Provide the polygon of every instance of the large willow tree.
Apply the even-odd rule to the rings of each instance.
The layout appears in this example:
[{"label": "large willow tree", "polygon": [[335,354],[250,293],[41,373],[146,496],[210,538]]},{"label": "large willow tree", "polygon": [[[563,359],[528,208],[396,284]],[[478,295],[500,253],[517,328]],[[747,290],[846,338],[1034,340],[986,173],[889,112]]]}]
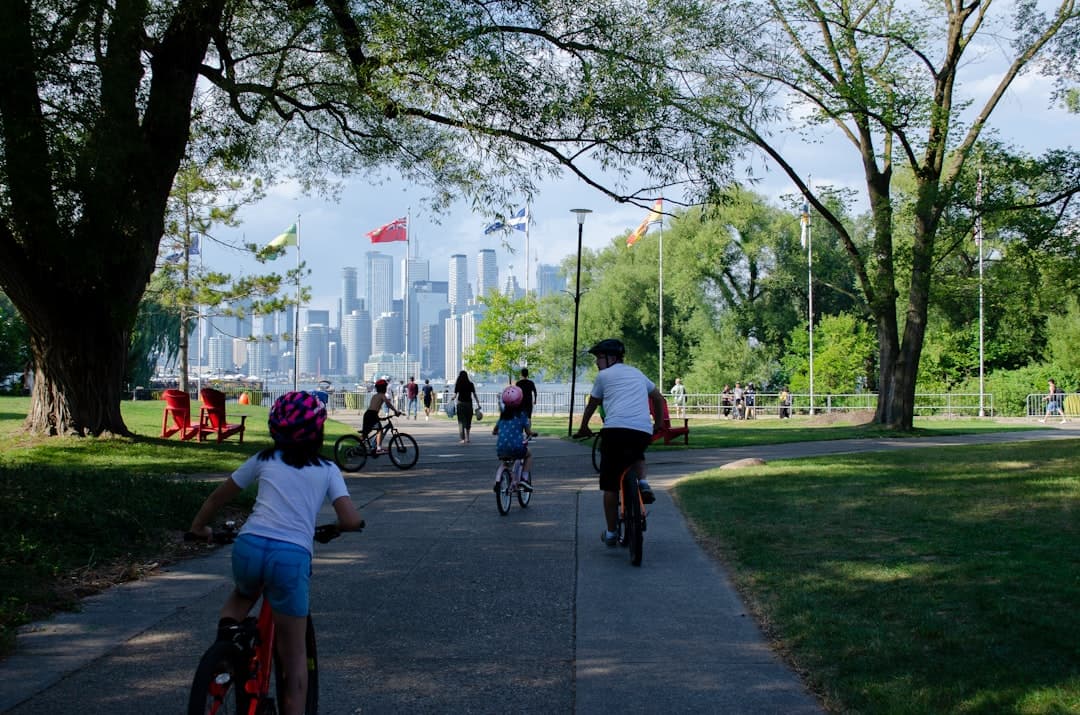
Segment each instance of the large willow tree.
[{"label": "large willow tree", "polygon": [[[35,382],[27,428],[44,434],[127,434],[119,409],[124,361],[141,297],[154,267],[171,188],[183,158],[224,154],[264,173],[292,171],[307,181],[334,173],[395,174],[430,186],[436,208],[464,194],[478,207],[503,206],[508,193],[532,193],[536,179],[565,170],[596,186],[583,167],[617,170],[642,166],[658,186],[681,178],[665,154],[680,144],[667,100],[676,93],[665,64],[696,52],[692,32],[701,22],[693,2],[658,3],[464,0],[5,0],[0,5],[0,284],[29,326]],[[655,189],[639,191],[616,180],[604,190],[618,199],[646,202]],[[710,158],[718,146],[700,150],[688,144],[711,181],[724,172]],[[645,38],[645,27],[665,29]]]}]

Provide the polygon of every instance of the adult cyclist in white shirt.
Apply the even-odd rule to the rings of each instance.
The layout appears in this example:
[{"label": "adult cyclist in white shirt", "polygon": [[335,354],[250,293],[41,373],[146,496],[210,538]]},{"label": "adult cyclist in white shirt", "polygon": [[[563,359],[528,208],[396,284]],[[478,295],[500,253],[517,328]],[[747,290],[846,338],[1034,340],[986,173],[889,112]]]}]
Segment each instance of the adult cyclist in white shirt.
[{"label": "adult cyclist in white shirt", "polygon": [[[593,414],[602,404],[604,418],[600,446],[601,453],[600,488],[604,493],[604,510],[606,526],[601,538],[608,547],[617,546],[617,520],[619,483],[622,473],[631,465],[636,464],[643,501],[651,504],[655,498],[645,478],[645,450],[651,443],[653,435],[661,430],[663,417],[663,397],[658,387],[639,370],[624,363],[625,347],[618,339],[604,339],[587,351],[595,356],[599,372],[596,377],[575,438],[584,438],[593,435],[588,425]],[[652,404],[652,418],[649,412],[650,400]]]}]

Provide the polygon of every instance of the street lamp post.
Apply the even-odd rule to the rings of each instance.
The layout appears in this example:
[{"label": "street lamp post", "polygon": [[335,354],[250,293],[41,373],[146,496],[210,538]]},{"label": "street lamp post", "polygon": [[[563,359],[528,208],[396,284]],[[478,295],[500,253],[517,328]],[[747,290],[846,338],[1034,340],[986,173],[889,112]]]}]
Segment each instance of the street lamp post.
[{"label": "street lamp post", "polygon": [[578,322],[579,318],[581,261],[583,226],[586,215],[592,211],[588,209],[571,209],[572,213],[576,214],[578,230],[577,245],[577,265],[574,301],[573,351],[572,358],[571,387],[569,407],[568,437],[572,437],[573,431],[574,405],[575,399],[578,344]]}]

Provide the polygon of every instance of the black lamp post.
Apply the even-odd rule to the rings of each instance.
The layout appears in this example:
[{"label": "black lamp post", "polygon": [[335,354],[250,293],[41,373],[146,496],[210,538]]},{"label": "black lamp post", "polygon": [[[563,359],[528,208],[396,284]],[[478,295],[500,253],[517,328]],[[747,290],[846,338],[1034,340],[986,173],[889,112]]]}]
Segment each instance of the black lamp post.
[{"label": "black lamp post", "polygon": [[574,297],[574,317],[571,386],[569,409],[568,437],[572,437],[573,431],[574,408],[576,385],[576,377],[578,346],[578,322],[580,298],[580,281],[583,227],[586,215],[592,210],[579,208],[570,210],[576,215],[578,228],[577,253],[577,267]]}]

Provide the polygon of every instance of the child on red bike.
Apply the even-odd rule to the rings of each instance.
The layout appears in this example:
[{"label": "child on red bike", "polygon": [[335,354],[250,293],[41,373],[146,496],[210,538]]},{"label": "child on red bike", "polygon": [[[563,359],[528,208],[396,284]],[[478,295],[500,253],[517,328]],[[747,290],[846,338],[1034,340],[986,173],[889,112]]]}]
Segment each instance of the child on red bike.
[{"label": "child on red bike", "polygon": [[307,688],[305,635],[309,610],[309,588],[315,520],[323,502],[328,497],[335,509],[339,531],[352,531],[361,528],[363,523],[336,464],[320,456],[327,410],[318,398],[307,392],[288,392],[275,402],[269,414],[269,430],[275,444],[248,459],[208,497],[194,518],[190,530],[212,539],[210,522],[219,509],[252,483],[259,484],[254,509],[240,530],[231,553],[235,586],[220,612],[218,639],[231,640],[261,593],[272,607],[279,658],[288,677],[287,691],[282,697],[282,715],[300,715],[304,710]]},{"label": "child on red bike", "polygon": [[[501,397],[502,406],[499,419],[491,433],[498,436],[496,447],[499,459],[504,460],[522,459],[522,467],[520,487],[528,491],[532,491],[531,478],[531,470],[532,456],[526,445],[526,438],[537,436],[530,428],[530,418],[523,408],[523,391],[515,385],[509,385],[503,391]],[[498,493],[499,485],[497,478],[493,489]]]}]

